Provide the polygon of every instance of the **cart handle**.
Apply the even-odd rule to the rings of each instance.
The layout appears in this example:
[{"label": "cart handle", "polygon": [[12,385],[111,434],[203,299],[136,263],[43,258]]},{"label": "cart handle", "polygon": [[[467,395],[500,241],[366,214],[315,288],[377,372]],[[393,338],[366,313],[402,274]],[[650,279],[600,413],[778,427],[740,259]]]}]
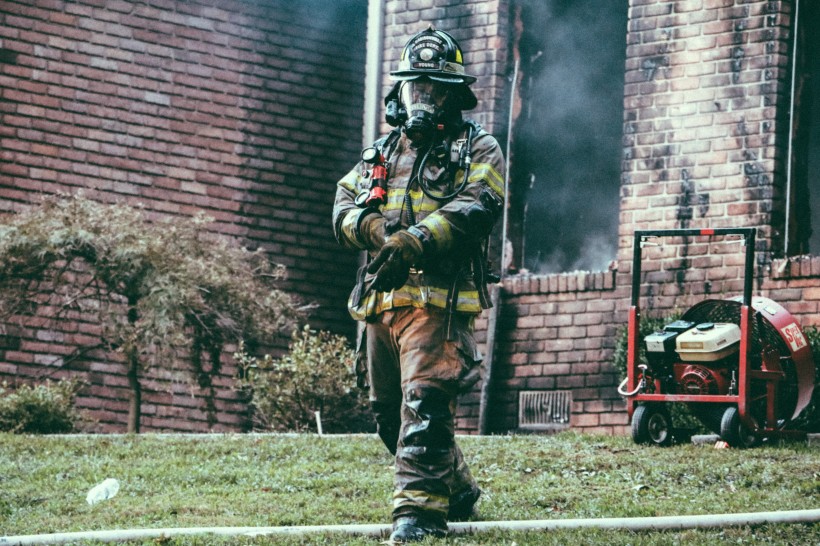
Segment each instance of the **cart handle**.
[{"label": "cart handle", "polygon": [[637,230],[634,234],[632,273],[632,286],[631,305],[637,307],[639,303],[642,247],[647,239],[653,237],[686,236],[702,236],[739,235],[743,237],[746,248],[745,253],[744,282],[743,305],[751,306],[756,228],[715,228],[713,229],[679,229],[657,230]]}]

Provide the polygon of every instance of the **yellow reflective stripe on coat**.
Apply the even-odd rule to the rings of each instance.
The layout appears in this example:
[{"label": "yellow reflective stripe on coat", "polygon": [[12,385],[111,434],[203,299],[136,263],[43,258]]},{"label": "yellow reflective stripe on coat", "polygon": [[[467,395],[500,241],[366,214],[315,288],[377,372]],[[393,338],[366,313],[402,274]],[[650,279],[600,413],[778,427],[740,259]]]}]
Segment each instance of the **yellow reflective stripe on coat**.
[{"label": "yellow reflective stripe on coat", "polygon": [[476,163],[471,166],[468,182],[473,183],[481,180],[485,180],[489,187],[500,196],[504,197],[504,180],[502,175],[497,172],[491,164],[483,163]]},{"label": "yellow reflective stripe on coat", "polygon": [[418,223],[428,229],[431,233],[433,240],[439,243],[445,241],[450,242],[452,237],[451,232],[452,231],[450,222],[440,214],[432,214],[419,222]]},{"label": "yellow reflective stripe on coat", "polygon": [[[482,310],[477,290],[465,290],[458,292],[456,309],[457,311],[472,312],[478,313]],[[428,292],[429,303],[434,306],[442,308],[446,308],[447,300],[448,291],[450,290],[436,287],[429,287]]]},{"label": "yellow reflective stripe on coat", "polygon": [[[414,213],[425,212],[432,212],[441,208],[442,204],[431,199],[426,199],[421,190],[411,190],[409,194],[411,198]],[[405,190],[401,189],[392,189],[388,191],[387,201],[383,208],[383,211],[397,210],[401,210],[404,205],[405,194]]]},{"label": "yellow reflective stripe on coat", "polygon": [[352,193],[355,194],[360,186],[363,179],[361,175],[357,170],[353,170],[343,177],[337,184],[343,187]]},{"label": "yellow reflective stripe on coat", "polygon": [[[374,316],[391,309],[410,306],[418,308],[423,308],[429,305],[446,310],[448,290],[443,288],[435,287],[419,287],[406,285],[401,288],[388,293],[378,292],[370,292],[356,308],[350,300],[348,306],[352,319],[360,321],[370,316]],[[479,314],[482,310],[477,290],[461,290],[458,294],[455,310],[459,312]]]}]

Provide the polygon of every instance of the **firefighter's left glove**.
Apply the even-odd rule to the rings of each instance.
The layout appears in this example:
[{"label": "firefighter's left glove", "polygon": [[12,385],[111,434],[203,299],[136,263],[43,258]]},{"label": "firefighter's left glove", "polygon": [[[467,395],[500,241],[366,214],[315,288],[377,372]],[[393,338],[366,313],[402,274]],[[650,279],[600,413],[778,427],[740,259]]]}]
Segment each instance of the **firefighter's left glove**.
[{"label": "firefighter's left glove", "polygon": [[372,284],[372,288],[378,291],[385,292],[402,287],[407,281],[410,269],[423,254],[423,246],[421,240],[404,229],[389,236],[381,249],[367,269],[368,273],[374,274],[375,278]]}]

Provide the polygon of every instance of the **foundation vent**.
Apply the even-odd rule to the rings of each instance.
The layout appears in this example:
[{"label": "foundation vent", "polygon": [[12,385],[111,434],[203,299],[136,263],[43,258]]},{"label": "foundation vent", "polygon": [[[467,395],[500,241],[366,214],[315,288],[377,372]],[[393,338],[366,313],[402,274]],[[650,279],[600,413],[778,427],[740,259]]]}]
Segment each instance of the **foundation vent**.
[{"label": "foundation vent", "polygon": [[543,431],[556,431],[569,428],[572,402],[572,391],[520,391],[519,396],[519,417],[518,426],[520,430]]}]

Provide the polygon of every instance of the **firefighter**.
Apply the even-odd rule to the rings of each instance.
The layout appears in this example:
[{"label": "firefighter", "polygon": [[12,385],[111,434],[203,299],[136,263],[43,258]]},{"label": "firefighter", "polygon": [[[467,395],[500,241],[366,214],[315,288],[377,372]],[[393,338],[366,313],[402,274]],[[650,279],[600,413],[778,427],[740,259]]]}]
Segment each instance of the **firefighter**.
[{"label": "firefighter", "polygon": [[449,521],[469,518],[481,493],[454,439],[456,397],[478,381],[481,358],[473,334],[475,316],[488,306],[486,240],[503,207],[504,159],[497,140],[461,113],[474,108],[478,101],[469,86],[477,79],[465,73],[461,49],[451,35],[431,27],[413,36],[403,48],[397,70],[390,73],[395,83],[385,100],[387,122],[396,128],[362,153],[363,160],[338,182],[333,214],[334,235],[342,246],[367,251],[369,261],[361,269],[347,305],[352,317],[365,323],[359,351],[362,384],[369,384],[370,401],[380,438],[395,457],[392,543],[416,542],[429,535],[445,536]]}]

